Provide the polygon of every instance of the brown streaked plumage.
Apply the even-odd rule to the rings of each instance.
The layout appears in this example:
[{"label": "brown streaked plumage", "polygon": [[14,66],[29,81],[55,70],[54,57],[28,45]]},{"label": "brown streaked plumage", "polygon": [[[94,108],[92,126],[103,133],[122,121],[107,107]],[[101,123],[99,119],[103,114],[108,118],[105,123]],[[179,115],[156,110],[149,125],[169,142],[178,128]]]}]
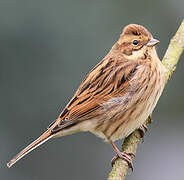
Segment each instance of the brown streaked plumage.
[{"label": "brown streaked plumage", "polygon": [[55,122],[51,124],[46,132],[42,134],[39,138],[13,158],[7,165],[10,167],[17,161],[29,152],[44,142],[53,137],[57,137],[66,135],[81,131],[89,131],[111,143],[116,152],[118,157],[124,158],[131,166],[131,158],[127,153],[119,151],[113,143],[114,141],[127,136],[142,125],[147,117],[151,114],[163,90],[165,82],[164,74],[165,70],[158,57],[154,46],[160,41],[154,39],[150,33],[142,26],[134,24],[131,24],[125,27],[118,41],[114,45],[110,51],[103,60],[94,67],[86,77],[81,84],[71,100],[61,113]]}]

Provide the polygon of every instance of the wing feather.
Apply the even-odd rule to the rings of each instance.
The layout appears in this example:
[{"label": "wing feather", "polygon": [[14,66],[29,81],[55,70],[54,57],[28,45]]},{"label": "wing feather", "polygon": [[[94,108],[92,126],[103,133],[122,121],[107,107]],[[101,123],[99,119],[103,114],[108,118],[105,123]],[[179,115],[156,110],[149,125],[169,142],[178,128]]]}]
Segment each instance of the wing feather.
[{"label": "wing feather", "polygon": [[62,112],[59,117],[52,131],[53,133],[57,132],[66,127],[79,122],[90,119],[94,118],[99,115],[103,107],[102,104],[112,98],[126,95],[129,91],[131,87],[130,80],[135,72],[137,68],[138,64],[134,62],[126,61],[116,61],[112,58],[104,59],[89,73],[81,84],[71,100]]}]

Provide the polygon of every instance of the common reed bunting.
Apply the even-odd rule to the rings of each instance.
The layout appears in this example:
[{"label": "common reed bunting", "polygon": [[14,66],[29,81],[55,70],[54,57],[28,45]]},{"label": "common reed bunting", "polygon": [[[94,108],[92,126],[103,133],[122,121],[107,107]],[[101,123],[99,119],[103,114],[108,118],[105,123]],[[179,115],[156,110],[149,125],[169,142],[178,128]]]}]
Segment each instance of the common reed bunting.
[{"label": "common reed bunting", "polygon": [[119,139],[124,138],[131,134],[136,129],[140,128],[143,124],[148,116],[152,113],[163,90],[165,83],[165,69],[158,57],[155,48],[155,46],[159,41],[153,38],[149,31],[142,26],[134,24],[130,24],[124,28],[120,37],[109,52],[89,73],[85,78],[70,101],[63,110],[59,116],[48,128],[41,136],[14,157],[11,161],[7,163],[8,168],[28,153],[46,141],[54,137],[58,137],[67,135],[82,131],[89,131],[100,137],[111,144],[116,153],[116,158],[119,157],[125,159],[131,168],[132,165],[131,154],[124,152],[120,152],[113,142]]}]

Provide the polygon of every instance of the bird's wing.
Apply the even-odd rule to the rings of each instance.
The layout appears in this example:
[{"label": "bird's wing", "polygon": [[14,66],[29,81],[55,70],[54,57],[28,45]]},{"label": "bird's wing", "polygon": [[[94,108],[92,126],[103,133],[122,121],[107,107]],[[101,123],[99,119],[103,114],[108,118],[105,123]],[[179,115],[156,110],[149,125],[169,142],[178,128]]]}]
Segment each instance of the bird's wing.
[{"label": "bird's wing", "polygon": [[132,87],[130,81],[135,73],[137,69],[138,64],[134,62],[126,61],[119,62],[114,60],[112,57],[104,59],[92,69],[92,70],[86,77],[79,87],[75,94],[71,100],[62,112],[52,127],[52,133],[56,133],[62,129],[73,125],[84,120],[90,119],[98,116],[100,111],[103,107],[101,105],[108,100],[114,97],[124,96],[129,92]]}]

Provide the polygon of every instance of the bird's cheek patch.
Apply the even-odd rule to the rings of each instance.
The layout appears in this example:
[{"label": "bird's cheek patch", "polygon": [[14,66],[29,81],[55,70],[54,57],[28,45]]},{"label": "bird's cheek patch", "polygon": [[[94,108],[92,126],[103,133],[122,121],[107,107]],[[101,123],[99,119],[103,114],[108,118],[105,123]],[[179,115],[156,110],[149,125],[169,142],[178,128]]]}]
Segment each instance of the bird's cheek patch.
[{"label": "bird's cheek patch", "polygon": [[123,51],[123,54],[130,56],[128,55],[132,55],[132,49],[128,48],[127,49],[123,49],[122,53]]}]

